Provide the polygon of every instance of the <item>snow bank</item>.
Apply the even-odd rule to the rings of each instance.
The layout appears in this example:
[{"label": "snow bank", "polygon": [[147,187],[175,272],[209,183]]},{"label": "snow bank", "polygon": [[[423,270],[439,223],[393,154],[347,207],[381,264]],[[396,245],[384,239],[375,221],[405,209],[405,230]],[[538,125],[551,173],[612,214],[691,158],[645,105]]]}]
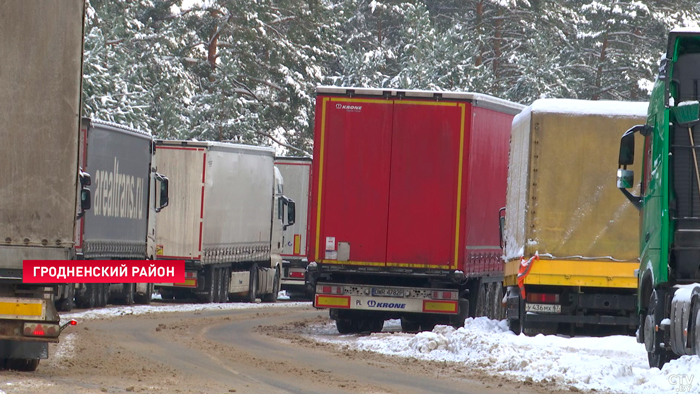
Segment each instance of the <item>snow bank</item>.
[{"label": "snow bank", "polygon": [[505,321],[495,321],[484,318],[466,319],[465,328],[456,329],[446,326],[438,326],[433,331],[414,334],[384,332],[365,337],[344,336],[332,338],[320,338],[320,340],[344,344],[353,349],[376,352],[389,355],[439,361],[447,361],[463,363],[472,368],[521,380],[529,378],[537,382],[546,380],[564,387],[605,392],[653,394],[661,392],[675,393],[692,379],[688,392],[700,392],[700,358],[686,356],[668,363],[661,371],[649,368],[644,347],[636,342],[635,337],[613,336],[603,338],[548,336],[539,335],[535,337],[517,336],[510,332]]},{"label": "snow bank", "polygon": [[74,313],[61,313],[61,320],[66,321],[71,319],[82,320],[88,320],[115,317],[130,315],[139,315],[157,313],[188,312],[211,310],[232,310],[258,308],[280,308],[306,306],[311,304],[307,302],[290,302],[286,303],[227,303],[193,304],[161,305],[144,305],[113,307],[83,311]]}]

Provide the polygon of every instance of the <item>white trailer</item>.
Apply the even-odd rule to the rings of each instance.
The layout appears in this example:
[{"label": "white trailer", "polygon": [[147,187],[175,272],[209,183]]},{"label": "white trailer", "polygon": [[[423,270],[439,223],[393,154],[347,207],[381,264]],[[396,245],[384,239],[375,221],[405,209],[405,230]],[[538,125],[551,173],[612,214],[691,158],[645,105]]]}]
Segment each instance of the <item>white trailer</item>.
[{"label": "white trailer", "polygon": [[82,180],[88,181],[78,170],[78,132],[80,123],[84,0],[43,2],[8,0],[0,2],[0,137],[0,166],[4,169],[0,174],[0,235],[3,242],[0,246],[0,369],[35,370],[41,358],[48,358],[48,342],[57,342],[62,328],[53,302],[55,295],[69,286],[23,284],[23,260],[68,260],[74,257],[74,235],[77,207],[81,210],[89,208],[89,189],[81,190]]},{"label": "white trailer", "polygon": [[169,208],[159,215],[156,242],[156,259],[170,259],[185,260],[185,282],[156,284],[164,298],[194,295],[202,302],[224,302],[236,296],[253,302],[259,296],[265,301],[275,302],[280,286],[281,256],[283,226],[294,222],[294,203],[282,195],[283,181],[279,172],[274,166],[274,151],[269,148],[213,142],[171,141],[158,140],[155,145],[159,172],[167,173],[170,181]]},{"label": "white trailer", "polygon": [[283,265],[281,280],[282,289],[292,292],[303,292],[309,296],[313,294],[313,288],[307,288],[305,276],[308,259],[306,250],[308,214],[308,207],[312,159],[308,157],[277,157],[274,164],[280,171],[284,179],[284,194],[296,202],[296,222],[285,229],[282,253]]}]

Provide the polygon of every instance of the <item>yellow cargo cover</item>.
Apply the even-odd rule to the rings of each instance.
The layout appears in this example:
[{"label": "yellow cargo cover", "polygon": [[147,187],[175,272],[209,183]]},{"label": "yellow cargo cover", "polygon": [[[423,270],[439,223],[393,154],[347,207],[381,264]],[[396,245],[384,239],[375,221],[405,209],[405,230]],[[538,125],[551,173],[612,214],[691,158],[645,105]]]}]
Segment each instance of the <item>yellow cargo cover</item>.
[{"label": "yellow cargo cover", "polygon": [[[638,212],[616,187],[616,172],[620,138],[624,131],[637,124],[645,124],[647,104],[610,101],[591,101],[560,99],[546,99],[536,101],[514,119],[511,141],[507,198],[507,212],[505,234],[506,247],[505,256],[507,261],[519,261],[521,256],[529,257],[538,252],[542,260],[567,260],[596,262],[637,262],[639,253],[638,241],[639,223]],[[635,182],[640,182],[643,140],[639,137],[636,145]],[[506,275],[513,274],[513,267],[508,267]],[[639,194],[639,186],[632,193]]]}]

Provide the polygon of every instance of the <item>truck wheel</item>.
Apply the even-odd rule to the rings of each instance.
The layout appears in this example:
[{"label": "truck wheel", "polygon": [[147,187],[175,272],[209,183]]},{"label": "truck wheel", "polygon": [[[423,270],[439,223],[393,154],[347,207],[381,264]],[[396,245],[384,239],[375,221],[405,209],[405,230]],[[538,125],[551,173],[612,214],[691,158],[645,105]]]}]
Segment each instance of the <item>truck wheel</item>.
[{"label": "truck wheel", "polygon": [[28,372],[32,372],[36,370],[39,364],[40,359],[7,359],[6,369],[10,369],[20,371]]},{"label": "truck wheel", "polygon": [[[97,290],[96,306],[99,307],[103,307],[107,305],[108,288],[109,284],[105,284],[99,283],[100,284],[96,284]],[[107,289],[104,288],[107,287]]]},{"label": "truck wheel", "polygon": [[474,317],[478,317],[485,316],[487,308],[486,306],[487,302],[486,295],[486,290],[485,285],[480,283],[477,290],[476,299],[476,308]]},{"label": "truck wheel", "polygon": [[421,322],[421,331],[433,331],[434,329],[437,324],[437,322],[432,319],[429,318],[425,319]]},{"label": "truck wheel", "polygon": [[[149,283],[148,285],[147,283],[147,289],[145,293],[146,294],[134,294],[134,302],[138,304],[147,305],[151,304],[152,295],[154,291],[154,285],[153,283]],[[174,295],[173,298],[175,298]]]},{"label": "truck wheel", "polygon": [[97,288],[97,284],[93,283],[87,283],[86,286],[85,302],[83,306],[91,309],[97,306],[97,294],[98,290]]},{"label": "truck wheel", "polygon": [[384,319],[380,318],[369,318],[371,319],[367,319],[367,325],[369,329],[370,332],[375,333],[381,332],[383,328],[384,323]]},{"label": "truck wheel", "polygon": [[212,271],[214,271],[214,302],[219,303],[223,302],[223,268],[216,268]]},{"label": "truck wheel", "polygon": [[124,305],[130,305],[134,304],[135,292],[135,284],[133,283],[126,283],[124,284],[123,285],[123,291],[124,297],[123,299]]},{"label": "truck wheel", "polygon": [[198,301],[205,303],[210,303],[214,302],[215,298],[215,281],[216,277],[214,272],[214,268],[210,266],[206,266],[204,271],[205,293],[201,293],[197,295]]},{"label": "truck wheel", "polygon": [[403,332],[412,333],[416,333],[420,331],[420,322],[416,321],[410,320],[402,316],[401,321],[401,328]]},{"label": "truck wheel", "polygon": [[279,290],[280,292],[280,275],[279,266],[275,271],[275,277],[274,277],[272,293],[268,294],[263,295],[263,302],[273,303],[277,301]]},{"label": "truck wheel", "polygon": [[72,310],[74,305],[75,288],[73,284],[66,284],[67,289],[66,293],[63,298],[59,300],[56,304],[56,309],[61,312],[68,312]]},{"label": "truck wheel", "polygon": [[253,265],[250,269],[250,279],[248,295],[245,300],[251,303],[255,303],[257,296],[258,274],[258,268],[257,264],[253,264]]},{"label": "truck wheel", "polygon": [[351,334],[356,332],[356,325],[354,320],[352,319],[343,319],[339,318],[337,319],[336,320],[336,325],[337,329],[340,334]]},{"label": "truck wheel", "polygon": [[658,342],[655,330],[656,322],[656,312],[657,296],[656,291],[653,291],[651,295],[644,323],[644,343],[647,351],[649,364],[650,368],[656,368],[661,369],[665,363],[669,360],[669,354],[665,349],[661,349]]},{"label": "truck wheel", "polygon": [[229,289],[230,285],[231,273],[230,268],[226,267],[221,270],[222,281],[221,296],[221,302],[224,303],[228,302],[229,298]]}]

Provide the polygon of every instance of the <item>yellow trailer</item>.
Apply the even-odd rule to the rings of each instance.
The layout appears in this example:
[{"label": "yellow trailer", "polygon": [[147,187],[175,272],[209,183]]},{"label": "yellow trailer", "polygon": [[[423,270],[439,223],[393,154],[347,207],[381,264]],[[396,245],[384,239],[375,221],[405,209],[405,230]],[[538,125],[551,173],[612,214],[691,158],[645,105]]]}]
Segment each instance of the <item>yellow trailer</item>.
[{"label": "yellow trailer", "polygon": [[545,99],[536,101],[513,119],[510,152],[506,209],[500,220],[504,245],[504,283],[508,288],[506,299],[506,315],[512,330],[518,334],[522,329],[526,334],[553,333],[561,330],[573,333],[576,326],[587,325],[617,325],[632,329],[636,327],[635,309],[637,281],[635,271],[639,265],[638,236],[639,226],[638,211],[619,191],[612,180],[618,151],[619,132],[646,120],[647,104],[615,101],[592,101],[561,99]]}]

